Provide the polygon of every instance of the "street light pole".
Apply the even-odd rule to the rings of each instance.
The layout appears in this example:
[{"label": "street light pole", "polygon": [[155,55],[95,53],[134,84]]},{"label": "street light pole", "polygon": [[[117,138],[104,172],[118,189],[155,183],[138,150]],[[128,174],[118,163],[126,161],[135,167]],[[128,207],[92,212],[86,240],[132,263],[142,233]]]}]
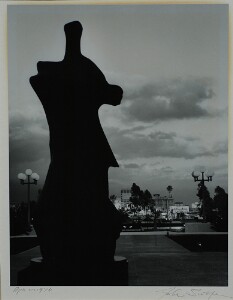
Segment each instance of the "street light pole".
[{"label": "street light pole", "polygon": [[[194,177],[194,182],[200,182],[203,187],[205,184],[205,182],[209,182],[212,181],[212,178],[214,174],[213,172],[206,172],[206,175],[204,171],[198,172],[200,171],[193,171],[192,174],[193,179]],[[208,178],[206,179],[205,180],[205,175]],[[198,178],[201,176],[201,179]]]},{"label": "street light pole", "polygon": [[[214,174],[213,172],[208,172],[207,170],[206,174],[204,170],[202,171],[193,171],[192,174],[193,179],[194,177],[194,182],[200,182],[200,184],[198,184],[198,186],[200,189],[204,187],[205,187],[205,182],[209,182],[212,181],[212,178]],[[202,207],[205,203],[205,199],[199,197],[202,204]],[[206,217],[205,213],[204,212],[203,215],[204,221]],[[200,175],[201,177],[199,180]]]},{"label": "street light pole", "polygon": [[[30,203],[30,186],[31,184],[35,184],[36,186],[38,179],[39,181],[39,175],[37,173],[33,173],[31,169],[27,169],[25,172],[25,174],[23,173],[19,173],[18,175],[18,179],[19,179],[21,184],[24,185],[26,184],[27,186],[27,195],[28,209],[28,213],[27,217],[28,221],[28,225],[30,228],[31,224],[31,220]],[[31,177],[34,180],[32,181],[31,182]],[[24,180],[28,179],[27,180],[27,181]]]},{"label": "street light pole", "polygon": [[31,216],[30,209],[30,184],[31,186],[30,179],[30,175],[27,175],[28,183],[27,181],[28,193],[27,192],[28,196],[27,194],[28,200],[28,223],[30,227],[31,223],[30,216]]}]

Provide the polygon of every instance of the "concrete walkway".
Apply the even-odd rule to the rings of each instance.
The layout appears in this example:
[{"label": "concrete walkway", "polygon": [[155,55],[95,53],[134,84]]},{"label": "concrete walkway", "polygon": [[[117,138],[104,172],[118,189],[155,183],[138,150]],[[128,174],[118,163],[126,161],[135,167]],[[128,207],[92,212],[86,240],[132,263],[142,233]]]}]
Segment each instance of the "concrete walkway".
[{"label": "concrete walkway", "polygon": [[[122,233],[117,243],[116,255],[125,256],[129,262],[129,285],[132,286],[227,286],[228,278],[228,271],[227,252],[192,252],[183,247],[166,236],[166,232],[157,234],[153,233]],[[31,258],[40,256],[39,246],[34,248],[11,256],[11,285],[16,285],[17,281],[17,272],[22,269],[28,266]]]},{"label": "concrete walkway", "polygon": [[132,234],[130,235],[122,235],[118,241],[116,254],[127,257],[129,264],[129,285],[132,286],[213,286],[226,286],[228,281],[227,271],[228,273],[227,252],[192,252],[186,249],[177,243],[173,241],[164,235],[157,235],[153,234],[149,235],[140,235]]}]

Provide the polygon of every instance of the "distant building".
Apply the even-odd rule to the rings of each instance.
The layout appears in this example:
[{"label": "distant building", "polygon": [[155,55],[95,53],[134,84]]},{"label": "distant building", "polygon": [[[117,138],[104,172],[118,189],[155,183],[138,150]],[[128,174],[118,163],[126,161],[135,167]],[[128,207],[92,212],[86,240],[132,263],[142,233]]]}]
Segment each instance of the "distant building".
[{"label": "distant building", "polygon": [[154,202],[155,206],[155,209],[160,211],[164,211],[166,212],[169,207],[169,206],[173,205],[173,202],[174,200],[172,196],[166,197],[168,196],[160,196],[160,194],[154,194],[153,197]]},{"label": "distant building", "polygon": [[196,203],[192,203],[191,206],[191,210],[194,211],[198,211],[198,210],[200,203],[198,202],[194,202]]},{"label": "distant building", "polygon": [[188,213],[189,211],[189,205],[172,205],[174,206],[170,206],[169,209],[171,212],[175,214],[180,213]]},{"label": "distant building", "polygon": [[128,207],[128,206],[131,202],[130,203],[131,191],[130,189],[122,189],[121,192],[121,205],[122,209],[124,207]]}]

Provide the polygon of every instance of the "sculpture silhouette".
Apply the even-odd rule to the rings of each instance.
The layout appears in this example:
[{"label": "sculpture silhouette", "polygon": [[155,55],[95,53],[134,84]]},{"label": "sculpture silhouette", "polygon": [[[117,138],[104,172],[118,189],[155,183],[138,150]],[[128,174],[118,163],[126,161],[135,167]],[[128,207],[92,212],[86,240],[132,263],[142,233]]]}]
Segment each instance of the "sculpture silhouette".
[{"label": "sculpture silhouette", "polygon": [[59,62],[37,62],[38,74],[30,78],[30,83],[38,96],[44,108],[50,131],[50,145],[51,161],[43,190],[40,197],[34,222],[34,226],[37,233],[44,262],[63,270],[63,274],[75,272],[75,276],[70,276],[75,284],[85,282],[85,278],[89,277],[94,268],[101,268],[114,260],[115,245],[121,230],[120,216],[108,197],[108,167],[119,167],[102,129],[98,115],[98,110],[102,104],[119,105],[124,91],[118,86],[109,84],[102,73],[93,62],[81,54],[80,47],[80,41],[82,33],[82,25],[77,21],[65,24],[66,48],[64,59]]}]

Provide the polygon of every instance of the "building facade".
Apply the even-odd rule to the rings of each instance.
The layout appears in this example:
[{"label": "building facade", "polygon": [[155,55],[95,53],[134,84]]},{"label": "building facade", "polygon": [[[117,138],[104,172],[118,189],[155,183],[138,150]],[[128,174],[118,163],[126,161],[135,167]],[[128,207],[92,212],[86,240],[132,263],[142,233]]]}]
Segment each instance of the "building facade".
[{"label": "building facade", "polygon": [[131,191],[130,189],[122,189],[121,192],[121,207],[124,208],[128,207],[131,202],[130,203]]},{"label": "building facade", "polygon": [[174,200],[172,196],[160,196],[160,194],[154,194],[153,197],[154,202],[155,206],[155,209],[162,212],[166,212],[173,203]]},{"label": "building facade", "polygon": [[176,206],[178,205],[172,205],[174,206],[170,206],[169,209],[170,212],[175,214],[180,213],[188,213],[189,211],[189,205],[182,205]]}]

